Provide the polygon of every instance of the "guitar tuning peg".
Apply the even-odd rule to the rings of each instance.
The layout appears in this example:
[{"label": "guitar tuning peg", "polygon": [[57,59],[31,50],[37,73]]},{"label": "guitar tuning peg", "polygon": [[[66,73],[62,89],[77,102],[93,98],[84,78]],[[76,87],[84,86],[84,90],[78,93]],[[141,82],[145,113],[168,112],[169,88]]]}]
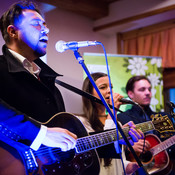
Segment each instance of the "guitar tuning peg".
[{"label": "guitar tuning peg", "polygon": [[158,118],[158,114],[155,114],[155,118]]},{"label": "guitar tuning peg", "polygon": [[166,138],[163,134],[161,137],[162,139]]},{"label": "guitar tuning peg", "polygon": [[154,116],[153,114],[149,117],[153,120],[154,120]]}]

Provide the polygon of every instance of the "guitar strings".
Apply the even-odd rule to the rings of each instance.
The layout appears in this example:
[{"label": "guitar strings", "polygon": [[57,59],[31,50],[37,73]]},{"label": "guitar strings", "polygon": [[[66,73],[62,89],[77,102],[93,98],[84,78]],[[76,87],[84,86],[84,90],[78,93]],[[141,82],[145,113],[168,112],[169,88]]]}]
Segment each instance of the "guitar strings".
[{"label": "guitar strings", "polygon": [[[111,130],[113,131],[109,131],[110,135],[106,135],[106,133],[94,134],[96,135],[84,137],[78,139],[77,142],[76,147],[81,147],[83,151],[86,150],[84,151],[92,150],[94,146],[95,147],[99,147],[100,145],[98,144],[102,144],[104,145],[112,143],[114,141],[116,141],[116,134],[115,130]],[[54,155],[54,153],[59,154],[64,152],[59,148],[46,147],[42,147],[37,151],[33,153],[37,156],[44,155],[50,155],[50,150]],[[139,126],[143,125],[142,130],[144,132],[148,130],[145,126],[144,122],[143,124],[139,125]],[[128,134],[129,128],[123,128],[125,134]],[[96,136],[100,136],[100,140],[98,137]],[[93,139],[88,139],[91,138]],[[106,142],[107,140],[107,144]],[[120,136],[121,138],[121,135]],[[103,136],[105,137],[102,137]],[[113,140],[110,140],[111,139]]]}]

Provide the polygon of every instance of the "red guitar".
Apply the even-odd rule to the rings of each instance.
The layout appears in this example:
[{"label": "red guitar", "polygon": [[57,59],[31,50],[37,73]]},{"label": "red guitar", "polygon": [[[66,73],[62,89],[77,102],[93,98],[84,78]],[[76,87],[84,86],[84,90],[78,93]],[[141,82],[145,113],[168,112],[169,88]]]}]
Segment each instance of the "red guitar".
[{"label": "red guitar", "polygon": [[[164,175],[169,174],[172,168],[172,164],[171,163],[167,152],[166,149],[175,144],[175,136],[173,136],[166,140],[162,142],[160,140],[157,136],[152,134],[148,134],[145,139],[149,141],[150,145],[150,149],[145,153],[140,155],[139,156],[144,166],[149,174],[160,175]],[[134,159],[132,155],[130,155],[130,160],[133,161],[134,161]]]},{"label": "red guitar", "polygon": [[[0,175],[15,175],[13,174],[22,175],[36,175],[75,175],[99,175],[99,162],[97,154],[95,149],[106,145],[112,143],[117,140],[116,128],[114,129],[100,133],[88,136],[86,131],[84,127],[80,121],[76,117],[71,114],[67,113],[59,113],[53,117],[45,124],[50,127],[56,126],[65,128],[74,133],[78,136],[76,147],[75,149],[66,152],[62,152],[59,148],[54,148],[43,146],[37,151],[35,151],[21,144],[16,142],[9,144],[0,141]],[[150,121],[142,123],[136,125],[136,128],[138,128],[145,132],[155,129],[154,126],[158,126],[163,122],[166,122],[167,120],[163,118],[163,119],[156,121],[155,125]],[[127,137],[129,128],[124,128],[123,130]],[[122,137],[119,133],[119,139],[122,139]]]}]

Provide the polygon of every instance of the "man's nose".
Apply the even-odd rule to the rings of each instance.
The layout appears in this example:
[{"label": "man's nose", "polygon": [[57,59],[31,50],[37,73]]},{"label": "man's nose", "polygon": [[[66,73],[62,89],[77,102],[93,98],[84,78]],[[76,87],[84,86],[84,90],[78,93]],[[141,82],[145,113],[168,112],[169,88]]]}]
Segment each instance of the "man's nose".
[{"label": "man's nose", "polygon": [[146,94],[151,94],[151,91],[148,89],[146,89]]},{"label": "man's nose", "polygon": [[41,31],[43,33],[48,34],[49,32],[49,28],[47,28],[47,27],[43,25]]}]

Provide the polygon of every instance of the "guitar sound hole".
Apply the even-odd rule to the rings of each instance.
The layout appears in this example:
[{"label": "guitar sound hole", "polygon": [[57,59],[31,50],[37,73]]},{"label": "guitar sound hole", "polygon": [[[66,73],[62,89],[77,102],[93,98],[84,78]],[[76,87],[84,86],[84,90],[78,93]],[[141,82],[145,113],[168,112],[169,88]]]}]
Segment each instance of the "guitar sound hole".
[{"label": "guitar sound hole", "polygon": [[152,153],[149,151],[148,151],[144,153],[141,153],[139,157],[142,162],[145,163],[149,162],[152,158]]}]

